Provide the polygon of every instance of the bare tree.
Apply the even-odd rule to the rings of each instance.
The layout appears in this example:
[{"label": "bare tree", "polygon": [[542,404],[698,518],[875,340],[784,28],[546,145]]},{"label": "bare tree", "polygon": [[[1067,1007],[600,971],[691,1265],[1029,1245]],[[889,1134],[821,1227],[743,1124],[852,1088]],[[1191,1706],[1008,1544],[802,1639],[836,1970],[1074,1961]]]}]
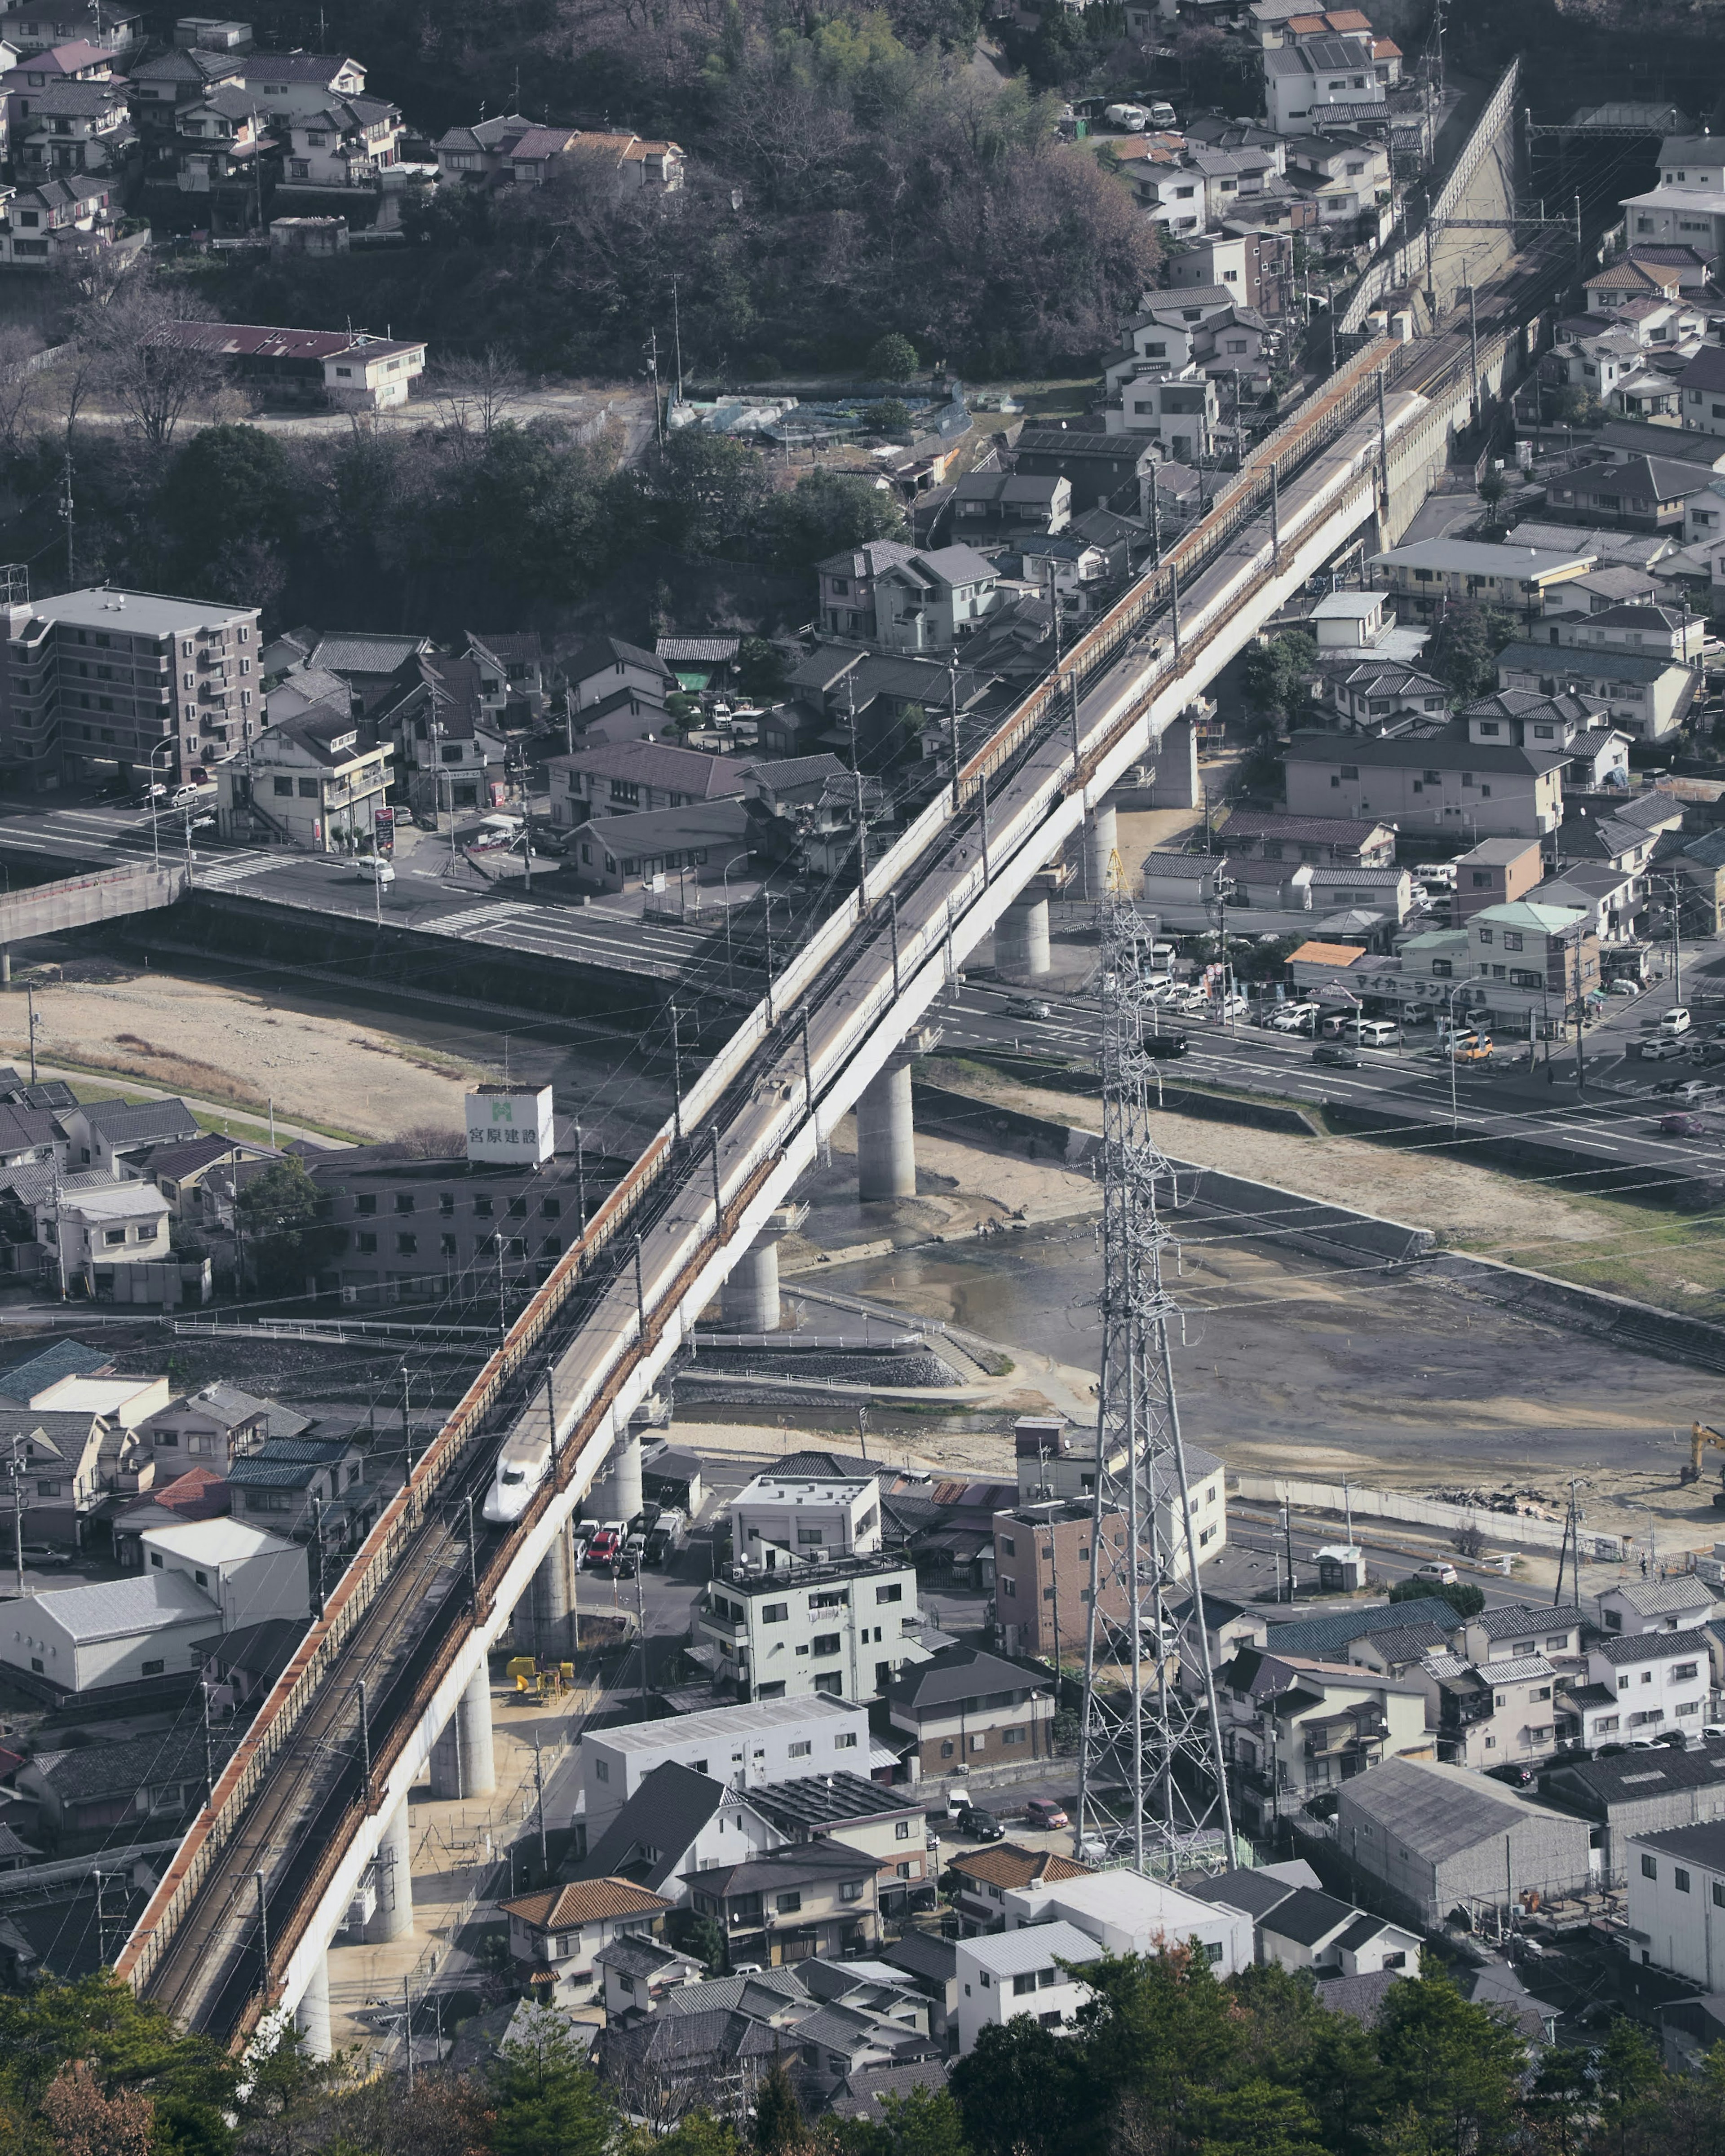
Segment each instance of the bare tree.
[{"label": "bare tree", "polygon": [[42,341],[33,331],[18,325],[0,327],[0,447],[11,455],[21,453],[33,432],[44,403],[43,371],[40,363]]},{"label": "bare tree", "polygon": [[110,285],[92,291],[78,313],[76,341],[95,361],[94,386],[113,401],[153,449],[169,447],[181,420],[213,405],[227,382],[227,369],[213,336],[202,326],[207,321],[182,293],[153,278],[147,270],[136,267]]},{"label": "bare tree", "polygon": [[507,413],[507,407],[522,394],[527,379],[503,349],[488,346],[483,353],[444,362],[434,372],[434,388],[438,412],[446,431],[459,442],[483,448]]}]

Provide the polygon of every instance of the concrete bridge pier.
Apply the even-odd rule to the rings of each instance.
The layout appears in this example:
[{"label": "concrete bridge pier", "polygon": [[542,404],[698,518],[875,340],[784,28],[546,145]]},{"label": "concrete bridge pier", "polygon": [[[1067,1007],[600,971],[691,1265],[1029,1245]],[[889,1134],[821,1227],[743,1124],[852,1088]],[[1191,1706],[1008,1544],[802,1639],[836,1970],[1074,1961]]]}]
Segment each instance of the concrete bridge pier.
[{"label": "concrete bridge pier", "polygon": [[995,927],[995,963],[998,972],[1009,979],[1029,981],[1045,976],[1051,969],[1048,900],[1045,893],[1033,888],[1013,901],[1001,916]]},{"label": "concrete bridge pier", "polygon": [[626,1431],[616,1440],[603,1475],[593,1487],[593,1503],[598,1517],[630,1521],[642,1510],[643,1498],[640,1437],[638,1432]]},{"label": "concrete bridge pier", "polygon": [[314,2061],[325,2061],[332,2056],[327,1949],[319,1958],[305,1989],[295,2010],[295,2025],[302,2039],[306,2055]]},{"label": "concrete bridge pier", "polygon": [[[528,1591],[534,1653],[541,1664],[572,1661],[576,1650],[577,1575],[570,1534],[566,1526],[538,1568]],[[487,1737],[490,1732],[489,1694],[487,1691]]]},{"label": "concrete bridge pier", "polygon": [[[430,1762],[430,1786],[435,1799],[459,1800],[493,1793],[495,1781],[489,1673],[482,1667],[468,1685],[444,1730],[433,1744]],[[567,1659],[567,1653],[558,1653],[554,1659]],[[532,1590],[536,1599],[537,1577]]]},{"label": "concrete bridge pier", "polygon": [[385,1821],[372,1870],[377,1900],[373,1914],[362,1928],[363,1941],[370,1944],[385,1943],[413,1931],[413,1915],[409,1829],[407,1804],[403,1799]]},{"label": "concrete bridge pier", "polygon": [[1108,890],[1111,866],[1117,847],[1117,819],[1115,807],[1105,803],[1092,811],[1084,829],[1085,870],[1087,883],[1086,896],[1092,901],[1100,901]]},{"label": "concrete bridge pier", "polygon": [[12,979],[12,957],[9,947],[0,947],[0,986],[9,986]]},{"label": "concrete bridge pier", "polygon": [[777,1246],[779,1240],[801,1228],[808,1216],[808,1204],[798,1203],[776,1208],[758,1232],[752,1245],[735,1264],[721,1290],[721,1322],[726,1330],[745,1333],[762,1333],[778,1330],[782,1322]]},{"label": "concrete bridge pier", "polygon": [[860,1199],[865,1203],[911,1198],[916,1194],[916,1169],[911,1061],[901,1053],[896,1053],[859,1096],[856,1107]]}]

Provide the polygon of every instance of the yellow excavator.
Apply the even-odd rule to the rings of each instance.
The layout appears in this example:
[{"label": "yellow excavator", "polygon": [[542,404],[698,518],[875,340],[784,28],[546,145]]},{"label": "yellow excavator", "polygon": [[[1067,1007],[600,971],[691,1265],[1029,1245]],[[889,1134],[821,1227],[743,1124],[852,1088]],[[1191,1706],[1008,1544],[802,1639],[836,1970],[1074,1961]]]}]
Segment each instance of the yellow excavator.
[{"label": "yellow excavator", "polygon": [[[1693,1484],[1701,1480],[1703,1452],[1712,1447],[1725,1452],[1725,1433],[1697,1421],[1692,1425],[1692,1450],[1690,1463],[1680,1476],[1680,1486]],[[1712,1502],[1716,1510],[1725,1512],[1725,1470],[1722,1470],[1721,1487],[1713,1492]]]}]

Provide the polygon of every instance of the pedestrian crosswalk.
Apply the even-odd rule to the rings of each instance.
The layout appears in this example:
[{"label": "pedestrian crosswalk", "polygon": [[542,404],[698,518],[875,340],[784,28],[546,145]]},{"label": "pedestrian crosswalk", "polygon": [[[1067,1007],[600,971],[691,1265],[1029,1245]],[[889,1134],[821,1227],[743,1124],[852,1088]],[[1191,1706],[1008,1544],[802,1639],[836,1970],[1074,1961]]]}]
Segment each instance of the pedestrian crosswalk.
[{"label": "pedestrian crosswalk", "polygon": [[202,888],[228,888],[254,877],[289,865],[293,857],[277,853],[254,852],[238,856],[228,855],[208,864],[201,860],[196,865],[195,881]]},{"label": "pedestrian crosswalk", "polygon": [[462,935],[470,934],[478,928],[498,926],[514,920],[534,918],[536,910],[510,902],[492,901],[458,913],[437,916],[424,924],[437,932]]}]

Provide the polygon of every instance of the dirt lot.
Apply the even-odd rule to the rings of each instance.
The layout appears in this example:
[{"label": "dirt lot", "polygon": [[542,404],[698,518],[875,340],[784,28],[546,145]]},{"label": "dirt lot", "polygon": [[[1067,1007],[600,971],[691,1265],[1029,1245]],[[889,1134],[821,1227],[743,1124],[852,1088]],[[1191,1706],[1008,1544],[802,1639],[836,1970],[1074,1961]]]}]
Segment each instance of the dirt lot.
[{"label": "dirt lot", "polygon": [[[366,1137],[393,1136],[413,1127],[462,1127],[462,1060],[337,1013],[285,1008],[274,993],[192,981],[151,970],[128,976],[44,983],[37,987],[38,1050],[41,1058],[109,1070],[205,1098],[259,1109],[272,1097],[280,1113]],[[28,1058],[25,995],[15,989],[0,998],[0,1055],[21,1065]]]}]

